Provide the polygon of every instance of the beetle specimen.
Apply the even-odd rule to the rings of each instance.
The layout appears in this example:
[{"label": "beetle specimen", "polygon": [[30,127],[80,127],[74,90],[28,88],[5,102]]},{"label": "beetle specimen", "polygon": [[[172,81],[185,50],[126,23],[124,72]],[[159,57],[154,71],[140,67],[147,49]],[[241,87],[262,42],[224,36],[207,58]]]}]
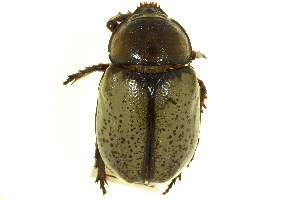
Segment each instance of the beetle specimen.
[{"label": "beetle specimen", "polygon": [[177,178],[181,179],[181,172],[192,160],[199,141],[199,129],[202,111],[205,107],[206,89],[202,81],[197,78],[193,69],[189,64],[196,58],[206,57],[201,53],[192,50],[191,44],[188,35],[178,22],[167,17],[166,13],[155,3],[141,3],[139,7],[132,13],[123,14],[119,13],[107,22],[107,27],[112,33],[108,48],[111,64],[100,64],[87,67],[77,73],[70,75],[64,84],[74,82],[90,73],[97,71],[104,72],[99,85],[99,94],[96,112],[96,137],[95,166],[99,171],[95,182],[100,182],[100,187],[105,195],[106,174],[105,167],[111,170],[115,176],[124,181],[134,184],[145,184],[150,186],[172,180],[167,189],[163,194],[167,193],[174,184]]}]

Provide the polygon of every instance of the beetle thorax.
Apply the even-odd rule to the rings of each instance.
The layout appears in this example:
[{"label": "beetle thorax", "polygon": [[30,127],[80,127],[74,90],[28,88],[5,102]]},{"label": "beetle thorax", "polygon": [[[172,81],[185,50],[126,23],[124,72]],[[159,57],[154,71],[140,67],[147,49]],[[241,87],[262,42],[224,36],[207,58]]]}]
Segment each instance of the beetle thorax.
[{"label": "beetle thorax", "polygon": [[192,60],[192,48],[188,37],[185,31],[176,21],[156,16],[147,17],[143,16],[128,20],[121,24],[112,35],[110,40],[109,47],[110,59],[113,64],[122,65],[136,65],[153,66],[187,64]]}]

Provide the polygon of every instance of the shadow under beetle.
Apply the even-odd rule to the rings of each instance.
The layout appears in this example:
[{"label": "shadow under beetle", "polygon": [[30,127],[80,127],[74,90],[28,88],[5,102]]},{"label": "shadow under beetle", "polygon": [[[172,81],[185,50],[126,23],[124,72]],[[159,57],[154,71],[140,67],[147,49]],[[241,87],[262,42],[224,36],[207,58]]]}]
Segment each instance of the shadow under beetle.
[{"label": "shadow under beetle", "polygon": [[152,185],[172,180],[163,194],[167,193],[181,176],[181,172],[192,160],[199,141],[199,129],[202,111],[205,107],[206,89],[202,81],[197,78],[193,69],[189,64],[196,58],[205,58],[204,54],[192,50],[191,44],[188,35],[178,22],[167,17],[166,13],[155,3],[141,3],[139,7],[132,13],[123,14],[119,13],[107,22],[107,27],[112,33],[108,48],[111,64],[100,64],[87,67],[75,74],[70,75],[64,84],[73,83],[88,74],[97,71],[104,72],[99,87],[99,94],[96,113],[96,137],[95,166],[99,171],[95,182],[100,182],[100,187],[105,195],[106,174],[105,167],[111,170],[117,178],[129,183]]}]

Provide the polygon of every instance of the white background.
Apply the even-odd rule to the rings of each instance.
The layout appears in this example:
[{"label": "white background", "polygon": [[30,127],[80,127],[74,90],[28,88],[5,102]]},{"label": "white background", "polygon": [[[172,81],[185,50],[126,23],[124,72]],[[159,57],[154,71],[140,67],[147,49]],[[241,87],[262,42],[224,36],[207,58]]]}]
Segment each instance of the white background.
[{"label": "white background", "polygon": [[300,199],[300,172],[299,85],[300,50],[299,7],[296,0],[246,0],[173,1],[162,0],[158,2],[168,15],[179,22],[187,30],[194,50],[201,50],[209,59],[192,62],[198,75],[207,85],[208,93],[207,108],[203,116],[200,144],[195,159],[189,168],[184,170],[182,181],[177,183],[167,196],[109,183],[108,194],[104,198],[90,175],[93,162],[95,137],[94,132],[94,117],[98,84],[102,73],[95,73],[71,86],[63,86],[62,83],[67,76],[86,66],[103,62],[109,62],[107,48],[110,32],[105,27],[106,21],[119,12],[133,11],[139,5],[139,1],[112,0],[104,2],[100,0],[48,0],[40,1],[29,0],[1,3],[0,14],[1,27],[0,36],[1,74],[0,81],[1,101],[0,108],[1,122],[0,133],[0,200],[50,200],[83,199],[87,200],[110,199],[156,199],[247,200],[284,199],[293,200]]}]

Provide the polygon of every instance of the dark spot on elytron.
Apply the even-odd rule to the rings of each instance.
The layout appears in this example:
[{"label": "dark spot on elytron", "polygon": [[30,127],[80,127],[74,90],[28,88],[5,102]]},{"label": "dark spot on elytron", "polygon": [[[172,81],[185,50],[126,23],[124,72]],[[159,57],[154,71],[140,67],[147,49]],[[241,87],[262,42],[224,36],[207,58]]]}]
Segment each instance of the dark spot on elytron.
[{"label": "dark spot on elytron", "polygon": [[122,120],[119,120],[120,123],[122,123]]},{"label": "dark spot on elytron", "polygon": [[110,143],[110,146],[113,147],[114,146],[113,143]]},{"label": "dark spot on elytron", "polygon": [[129,138],[132,140],[135,138],[132,136]]},{"label": "dark spot on elytron", "polygon": [[185,127],[183,126],[185,125],[181,125],[181,128]]},{"label": "dark spot on elytron", "polygon": [[[178,136],[178,138],[181,139],[183,135],[181,132]],[[182,140],[180,140],[180,141],[181,141]]]},{"label": "dark spot on elytron", "polygon": [[124,144],[125,140],[125,138],[121,138],[121,143]]},{"label": "dark spot on elytron", "polygon": [[[169,134],[168,139],[171,139],[173,137],[170,135]],[[173,130],[173,132],[174,132],[174,131]]]},{"label": "dark spot on elytron", "polygon": [[[112,156],[116,158],[119,156],[118,152],[116,151],[112,151]],[[118,160],[117,161],[118,163]]]},{"label": "dark spot on elytron", "polygon": [[177,132],[176,134],[176,130],[173,130],[173,135],[176,136]]},{"label": "dark spot on elytron", "polygon": [[172,139],[170,142],[169,140],[169,144],[172,144],[173,143]]}]

